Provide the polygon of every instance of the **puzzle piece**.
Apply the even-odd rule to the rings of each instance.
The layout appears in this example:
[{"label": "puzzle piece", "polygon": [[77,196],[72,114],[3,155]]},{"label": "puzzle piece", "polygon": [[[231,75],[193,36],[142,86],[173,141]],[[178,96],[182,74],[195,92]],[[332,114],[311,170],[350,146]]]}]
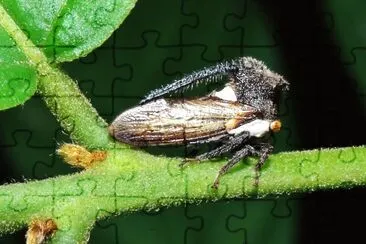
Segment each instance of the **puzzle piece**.
[{"label": "puzzle piece", "polygon": [[339,154],[339,160],[343,163],[347,163],[345,164],[352,163],[356,160],[357,156],[354,150],[354,149],[353,147],[351,151],[346,151],[348,152],[341,151]]},{"label": "puzzle piece", "polygon": [[243,201],[235,201],[230,203],[224,202],[211,203],[198,205],[191,205],[187,207],[187,215],[193,217],[201,219],[202,224],[201,228],[195,229],[187,229],[186,234],[186,243],[192,243],[198,241],[204,243],[245,243],[245,239],[246,237],[244,231],[239,231],[231,232],[226,230],[227,222],[226,222],[230,215],[234,214],[238,214],[243,212]]},{"label": "puzzle piece", "polygon": [[[165,1],[161,0],[159,1],[142,3],[138,2],[133,10],[121,27],[121,31],[116,33],[116,37],[118,41],[118,45],[114,47],[122,47],[128,49],[128,48],[141,49],[146,46],[146,41],[143,35],[148,32],[161,33],[159,44],[167,47],[181,44],[181,28],[187,26],[193,27],[197,26],[197,16],[189,14],[182,13],[183,3],[182,1]],[[147,14],[147,12],[151,12],[153,14]],[[142,17],[145,21],[140,21]],[[126,38],[127,35],[130,38]],[[169,11],[165,10],[169,9]]]},{"label": "puzzle piece", "polygon": [[[297,209],[297,204],[299,203],[299,199],[295,199],[294,197],[290,197],[282,196],[278,198],[273,200],[274,204],[272,205],[274,205],[271,211],[271,213],[274,217],[279,218],[290,218],[294,217],[293,214],[293,211]],[[295,215],[296,213],[296,212],[294,213]]]},{"label": "puzzle piece", "polygon": [[30,87],[31,82],[29,79],[23,78],[15,78],[7,80],[3,81],[7,84],[2,84],[2,92],[0,95],[0,100],[1,98],[5,98],[16,97],[18,94],[18,96],[23,93],[29,93],[28,91],[30,90],[31,86]]},{"label": "puzzle piece", "polygon": [[[133,80],[128,83],[118,84],[124,86],[116,90],[117,87],[113,90],[118,97],[136,97],[141,98],[150,90],[158,87],[158,84],[167,83],[172,78],[164,76],[162,72],[162,65],[167,55],[179,54],[179,49],[176,45],[166,46],[160,44],[161,40],[162,34],[155,31],[147,31],[141,34],[144,44],[142,47],[123,47],[119,39],[115,41],[115,47],[113,51],[115,65],[119,66],[127,64],[131,66]],[[149,53],[148,57],[143,53]],[[133,89],[138,86],[139,90]]]},{"label": "puzzle piece", "polygon": [[[184,26],[182,36],[183,44],[179,56],[168,58],[164,64],[164,73],[174,75],[185,73],[196,69],[203,66],[200,62],[204,61],[205,66],[211,65],[224,58],[241,56],[245,53],[246,56],[255,56],[260,59],[267,57],[269,53],[277,52],[272,48],[276,47],[275,42],[271,36],[271,31],[266,32],[269,41],[265,43],[262,33],[257,31],[265,28],[260,28],[255,25],[261,23],[262,19],[268,19],[268,17],[259,10],[258,3],[249,0],[241,3],[233,2],[219,3],[215,4],[215,15],[211,15],[209,11],[206,11],[205,6],[191,1],[184,1],[183,10],[191,14],[198,15],[200,24],[195,28],[192,28]],[[203,33],[215,33],[217,37],[213,38],[209,35]],[[180,68],[187,67],[187,71]],[[258,13],[265,15],[259,17]],[[250,19],[254,17],[260,19]],[[199,42],[196,37],[200,37]],[[207,39],[201,37],[207,37]]]},{"label": "puzzle piece", "polygon": [[365,17],[359,12],[356,10],[365,7],[365,2],[354,2],[350,4],[346,4],[341,1],[333,1],[326,4],[327,8],[331,11],[331,15],[334,22],[333,27],[336,34],[342,46],[341,51],[341,55],[344,63],[349,64],[359,64],[359,61],[357,57],[358,52],[362,53],[366,48],[365,41],[365,37],[359,32],[360,24],[354,24],[357,23],[363,23]]},{"label": "puzzle piece", "polygon": [[[8,141],[8,144],[2,145],[0,149],[3,153],[11,153],[15,155],[19,155],[19,161],[25,161],[20,159],[22,158],[21,154],[26,153],[27,157],[27,162],[24,166],[22,171],[18,172],[20,176],[28,178],[36,178],[41,179],[54,174],[59,174],[62,169],[65,173],[73,170],[62,162],[58,161],[59,164],[57,168],[58,169],[49,169],[54,166],[55,162],[55,158],[54,158],[57,141],[53,141],[51,145],[43,144],[38,144],[37,132],[35,128],[35,134],[27,130],[15,130],[12,134]],[[38,164],[42,164],[47,166],[48,168],[44,168],[40,169]],[[63,138],[59,137],[51,136],[51,138]],[[36,168],[38,168],[38,172],[36,173]],[[58,173],[51,173],[52,171],[54,172],[56,171]],[[37,138],[34,140],[33,138]]]},{"label": "puzzle piece", "polygon": [[300,174],[307,178],[308,178],[311,180],[317,180],[318,176],[317,167],[316,167],[320,159],[321,155],[321,149],[319,149],[316,154],[315,154],[308,158],[302,159],[300,159],[299,168]]},{"label": "puzzle piece", "polygon": [[142,243],[148,240],[152,243],[190,243],[185,240],[187,226],[191,226],[187,228],[199,229],[201,224],[199,219],[190,219],[184,217],[186,211],[184,207],[177,207],[166,209],[151,213],[136,213],[132,215],[121,216],[108,220],[103,221],[93,230],[91,238],[91,243],[99,243],[111,234],[120,242],[129,243]]},{"label": "puzzle piece", "polygon": [[[280,202],[285,203],[286,200],[279,200],[275,201],[271,200],[252,200],[244,202],[244,210],[236,211],[234,215],[229,215],[227,219],[227,228],[230,233],[241,233],[246,238],[240,243],[268,243],[275,240],[281,243],[294,243],[296,236],[288,230],[291,226],[297,222],[296,212],[292,212],[288,206],[279,210],[278,206]],[[263,228],[267,225],[272,227],[270,228]],[[238,243],[239,241],[232,243]]]},{"label": "puzzle piece", "polygon": [[[250,0],[240,2],[236,1],[222,2],[219,1],[211,3],[213,5],[212,10],[215,14],[207,10],[205,5],[191,1],[183,1],[183,8],[184,12],[198,16],[199,24],[194,28],[184,28],[182,35],[183,44],[189,46],[200,46],[205,49],[197,54],[202,54],[201,59],[208,61],[215,62],[226,57],[235,57],[244,53],[242,49],[251,48],[255,48],[262,47],[262,49],[276,46],[275,42],[271,36],[271,31],[267,32],[268,26],[274,22],[268,22],[268,18],[260,8],[258,2]],[[208,33],[216,33],[217,38],[211,38]],[[230,56],[230,49],[238,49]],[[269,38],[264,38],[265,35]]]},{"label": "puzzle piece", "polygon": [[[92,233],[99,232],[109,232],[114,231],[113,234],[126,242],[140,242],[148,237],[150,241],[164,242],[170,240],[177,240],[177,236],[180,236],[183,241],[184,235],[184,231],[187,224],[181,221],[179,225],[174,225],[174,229],[167,222],[171,216],[170,212],[174,211],[173,216],[185,208],[176,208],[172,210],[158,210],[160,209],[148,210],[152,207],[146,205],[147,212],[144,214],[140,213],[133,216],[130,215],[121,217],[119,219],[111,221],[104,221],[98,224],[98,228]],[[146,181],[158,181],[152,184],[147,187],[159,186],[162,182],[159,183],[159,179],[153,179],[145,178],[149,175],[144,176],[140,174],[131,173],[131,174],[118,178],[115,183],[116,201],[116,209],[125,204],[142,202],[146,204],[149,202],[144,193],[140,192],[141,195],[125,195],[124,193],[127,188],[132,189],[131,184],[136,187],[136,184],[145,184],[143,178]],[[166,171],[169,177],[177,177],[182,179],[181,188],[181,193],[175,192],[173,193],[184,196],[185,194],[185,177],[183,173],[176,164],[166,164],[167,171]],[[166,195],[173,195],[165,192],[157,199],[157,202],[163,202],[167,200]],[[141,231],[145,231],[146,235],[136,235],[136,233]],[[117,228],[115,222],[118,221],[118,226],[123,228]],[[135,221],[139,228],[134,227]],[[166,231],[167,228],[171,228],[169,232]],[[192,222],[188,220],[185,222],[189,223]],[[165,213],[169,214],[167,217]]]}]

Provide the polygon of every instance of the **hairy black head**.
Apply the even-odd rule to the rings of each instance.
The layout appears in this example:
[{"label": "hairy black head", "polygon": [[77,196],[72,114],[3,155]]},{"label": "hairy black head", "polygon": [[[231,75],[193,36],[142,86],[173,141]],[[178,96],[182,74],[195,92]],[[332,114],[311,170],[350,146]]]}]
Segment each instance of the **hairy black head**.
[{"label": "hairy black head", "polygon": [[260,61],[250,57],[244,57],[234,61],[234,65],[238,67],[237,72],[234,73],[232,79],[235,92],[237,96],[238,101],[244,104],[247,104],[257,108],[261,111],[266,119],[276,119],[278,115],[278,109],[281,93],[288,90],[289,84],[282,76],[270,70]]}]

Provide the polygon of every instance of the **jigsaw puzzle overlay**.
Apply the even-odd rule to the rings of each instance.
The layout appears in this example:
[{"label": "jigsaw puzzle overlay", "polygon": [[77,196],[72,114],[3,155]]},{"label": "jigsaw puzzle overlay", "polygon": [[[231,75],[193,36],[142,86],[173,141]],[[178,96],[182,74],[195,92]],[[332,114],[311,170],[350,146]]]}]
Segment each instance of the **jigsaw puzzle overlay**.
[{"label": "jigsaw puzzle overlay", "polygon": [[[365,144],[366,78],[366,40],[363,28],[366,18],[363,11],[366,7],[363,2],[327,1],[277,1],[273,2],[257,0],[201,1],[184,0],[176,1],[142,1],[138,2],[129,17],[107,42],[86,57],[63,66],[67,73],[78,82],[81,88],[103,118],[110,123],[121,111],[136,105],[146,93],[182,75],[226,59],[242,56],[252,56],[265,62],[269,68],[285,76],[291,84],[291,91],[281,104],[280,118],[284,127],[274,139],[275,152],[318,148],[357,145]],[[344,197],[339,191],[328,205],[320,204],[317,199],[323,199],[320,192],[314,196],[298,196],[201,204],[196,206],[191,205],[121,216],[98,222],[91,234],[90,243],[288,243],[310,242],[319,243],[337,238],[342,231],[339,226],[353,222],[348,215],[338,213],[346,210],[358,216],[357,208],[348,205],[344,199],[341,206],[336,199]],[[0,113],[1,122],[1,183],[31,179],[41,179],[71,173],[76,171],[54,154],[59,143],[70,141],[39,97],[35,96],[24,105]],[[318,173],[302,170],[304,165],[317,164],[323,155],[321,149],[315,158],[304,158],[298,169],[304,177],[316,177]],[[0,237],[0,243],[23,243],[25,231],[14,235]],[[352,164],[355,155],[340,155],[342,162]],[[360,199],[365,192],[361,190],[352,195],[353,199]],[[10,206],[15,209],[27,208],[27,198],[22,206]],[[150,149],[153,153],[164,154],[163,149]],[[186,150],[176,150],[178,155],[185,156]],[[83,191],[84,183],[80,182],[76,189]],[[329,221],[330,216],[339,216],[335,218]],[[349,230],[353,237],[358,235]]]}]

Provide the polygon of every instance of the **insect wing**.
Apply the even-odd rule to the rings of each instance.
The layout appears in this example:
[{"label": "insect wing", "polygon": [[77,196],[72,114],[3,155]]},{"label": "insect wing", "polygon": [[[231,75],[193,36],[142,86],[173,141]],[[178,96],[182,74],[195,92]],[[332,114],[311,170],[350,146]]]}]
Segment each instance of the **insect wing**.
[{"label": "insect wing", "polygon": [[200,143],[219,140],[221,138],[228,135],[228,131],[237,127],[241,124],[258,116],[256,109],[250,106],[240,104],[236,102],[227,101],[211,97],[186,100],[174,100],[160,99],[135,107],[124,112],[116,118],[110,127],[111,134],[118,140],[127,143],[139,146],[156,145],[169,145],[191,143]]}]

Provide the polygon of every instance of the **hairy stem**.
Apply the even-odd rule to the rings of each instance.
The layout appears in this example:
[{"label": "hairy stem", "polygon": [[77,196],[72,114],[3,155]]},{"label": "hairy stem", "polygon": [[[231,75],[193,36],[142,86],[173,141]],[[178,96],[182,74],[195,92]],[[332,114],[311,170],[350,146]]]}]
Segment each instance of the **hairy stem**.
[{"label": "hairy stem", "polygon": [[76,142],[89,148],[106,148],[115,146],[109,136],[106,128],[108,124],[99,116],[97,112],[86,98],[81,92],[73,80],[56,68],[48,66],[48,64],[44,64],[43,66],[38,68],[42,72],[47,71],[45,75],[40,75],[38,88],[39,92],[49,108],[65,130],[70,133],[71,138]]},{"label": "hairy stem", "polygon": [[254,186],[254,168],[255,160],[251,159],[235,167],[223,176],[218,191],[211,188],[214,179],[218,171],[224,162],[209,162],[187,165],[182,169],[177,166],[181,160],[163,157],[156,157],[143,152],[129,149],[110,149],[106,160],[100,163],[94,168],[76,174],[38,181],[0,186],[0,230],[4,232],[12,231],[27,224],[31,219],[38,218],[55,220],[58,228],[54,238],[62,240],[79,232],[77,239],[86,236],[94,221],[114,214],[153,209],[168,206],[178,205],[184,203],[197,203],[203,200],[215,200],[242,197],[263,197],[274,194],[288,194],[343,187],[350,187],[366,184],[366,148],[362,147],[330,149],[273,154],[262,170],[258,188]]}]

